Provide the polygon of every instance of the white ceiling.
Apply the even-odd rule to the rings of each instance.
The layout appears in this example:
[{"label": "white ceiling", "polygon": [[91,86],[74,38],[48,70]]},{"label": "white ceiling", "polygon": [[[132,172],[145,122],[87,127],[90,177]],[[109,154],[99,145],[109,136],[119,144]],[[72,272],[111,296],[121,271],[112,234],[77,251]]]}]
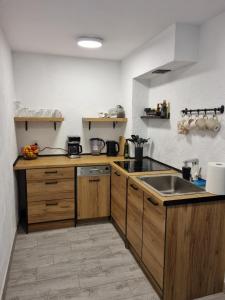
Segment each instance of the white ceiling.
[{"label": "white ceiling", "polygon": [[[0,0],[0,16],[1,24],[7,36],[9,43],[14,50],[66,55],[84,57],[91,57],[107,59],[122,59],[135,49],[173,23],[178,22],[200,24],[223,11],[225,8],[225,0]],[[101,49],[95,50],[85,49],[79,48],[76,44],[74,39],[81,35],[96,35],[102,37],[105,41],[104,45]]]}]

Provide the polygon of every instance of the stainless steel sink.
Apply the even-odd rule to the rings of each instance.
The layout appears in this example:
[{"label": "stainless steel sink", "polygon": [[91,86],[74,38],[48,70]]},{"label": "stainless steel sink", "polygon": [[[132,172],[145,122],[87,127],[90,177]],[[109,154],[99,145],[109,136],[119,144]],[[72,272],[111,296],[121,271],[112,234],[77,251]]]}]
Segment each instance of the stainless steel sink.
[{"label": "stainless steel sink", "polygon": [[201,193],[206,192],[201,188],[196,186],[190,182],[176,175],[160,175],[156,176],[143,176],[137,177],[141,180],[147,185],[148,185],[159,193],[164,196],[181,195],[186,194]]}]

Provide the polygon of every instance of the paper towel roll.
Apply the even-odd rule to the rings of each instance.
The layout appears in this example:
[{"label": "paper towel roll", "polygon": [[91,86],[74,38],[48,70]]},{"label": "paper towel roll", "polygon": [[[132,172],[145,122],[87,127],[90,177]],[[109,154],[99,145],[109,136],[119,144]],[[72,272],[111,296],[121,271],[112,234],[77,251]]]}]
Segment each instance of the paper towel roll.
[{"label": "paper towel roll", "polygon": [[225,195],[225,163],[219,162],[209,162],[208,165],[207,172],[207,176],[206,191],[214,194],[221,195]]}]

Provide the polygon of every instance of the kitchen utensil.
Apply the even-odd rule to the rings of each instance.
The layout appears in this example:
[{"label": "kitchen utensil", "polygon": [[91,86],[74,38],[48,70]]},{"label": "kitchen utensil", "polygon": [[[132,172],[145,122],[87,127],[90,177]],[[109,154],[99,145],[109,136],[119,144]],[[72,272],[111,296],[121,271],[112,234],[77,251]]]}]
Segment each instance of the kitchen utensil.
[{"label": "kitchen utensil", "polygon": [[120,150],[119,143],[115,141],[111,140],[107,141],[106,142],[107,150],[106,154],[108,155],[106,156],[117,156],[117,154],[118,154]]},{"label": "kitchen utensil", "polygon": [[91,154],[94,155],[100,155],[101,152],[105,146],[105,141],[103,139],[97,138],[91,138],[90,140]]},{"label": "kitchen utensil", "polygon": [[143,157],[143,147],[141,146],[137,146],[139,147],[135,147],[135,160],[138,161],[142,161]]}]

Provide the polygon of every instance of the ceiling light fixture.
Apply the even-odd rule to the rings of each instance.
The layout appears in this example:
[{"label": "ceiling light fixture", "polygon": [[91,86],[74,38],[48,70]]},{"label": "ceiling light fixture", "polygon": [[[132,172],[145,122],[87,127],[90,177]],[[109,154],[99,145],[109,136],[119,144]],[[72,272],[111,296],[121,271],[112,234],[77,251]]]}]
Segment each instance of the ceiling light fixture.
[{"label": "ceiling light fixture", "polygon": [[103,39],[96,37],[79,37],[77,42],[78,46],[82,47],[87,48],[93,49],[102,47],[103,41]]}]

